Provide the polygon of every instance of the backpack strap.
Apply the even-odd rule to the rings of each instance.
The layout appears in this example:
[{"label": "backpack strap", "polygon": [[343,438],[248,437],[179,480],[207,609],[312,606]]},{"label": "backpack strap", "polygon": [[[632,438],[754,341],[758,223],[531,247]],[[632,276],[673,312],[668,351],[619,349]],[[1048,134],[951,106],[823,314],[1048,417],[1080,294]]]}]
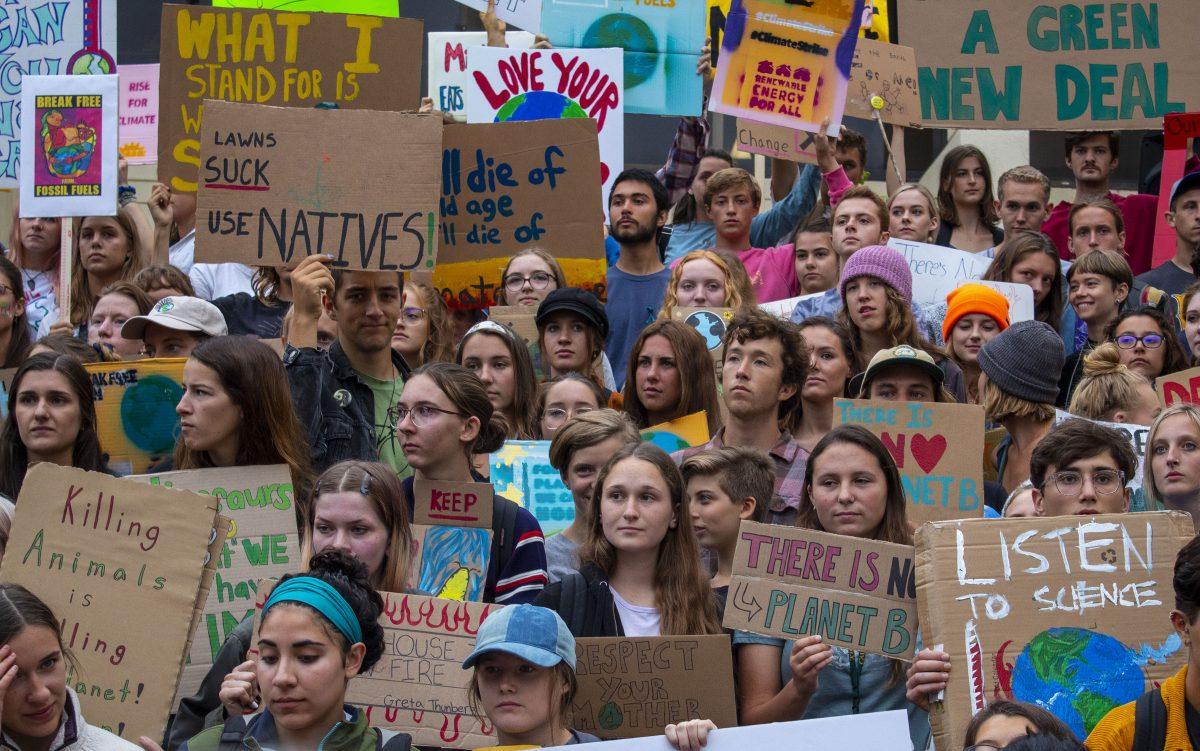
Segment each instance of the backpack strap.
[{"label": "backpack strap", "polygon": [[585,623],[587,592],[587,581],[580,572],[572,572],[561,578],[561,586],[560,599],[557,611],[573,635],[582,635]]},{"label": "backpack strap", "polygon": [[492,559],[488,569],[495,572],[495,577],[490,577],[491,583],[488,592],[485,592],[485,601],[492,602],[495,596],[495,583],[500,577],[500,573],[511,558],[516,545],[515,536],[515,527],[517,512],[516,504],[499,496],[495,496],[493,502],[493,530],[491,551]]},{"label": "backpack strap", "polygon": [[216,751],[243,751],[243,740],[247,731],[247,724],[244,716],[229,716],[223,724]]},{"label": "backpack strap", "polygon": [[1135,711],[1135,730],[1132,751],[1161,751],[1165,748],[1166,738],[1167,712],[1160,690],[1156,688],[1143,694],[1136,700]]}]

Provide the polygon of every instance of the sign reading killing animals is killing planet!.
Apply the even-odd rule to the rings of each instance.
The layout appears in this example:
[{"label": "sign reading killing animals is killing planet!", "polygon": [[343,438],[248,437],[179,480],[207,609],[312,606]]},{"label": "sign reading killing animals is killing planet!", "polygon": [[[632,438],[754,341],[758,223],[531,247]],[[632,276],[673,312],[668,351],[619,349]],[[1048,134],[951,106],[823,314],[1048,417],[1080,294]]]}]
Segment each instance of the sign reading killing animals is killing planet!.
[{"label": "sign reading killing animals is killing planet!", "polygon": [[[433,268],[443,123],[436,114],[290,108],[208,101],[202,135],[200,183],[197,199],[196,261],[212,263],[231,262],[257,266],[294,266],[309,254],[331,254],[333,268],[379,271],[404,271]],[[391,142],[403,138],[403,149]]]}]

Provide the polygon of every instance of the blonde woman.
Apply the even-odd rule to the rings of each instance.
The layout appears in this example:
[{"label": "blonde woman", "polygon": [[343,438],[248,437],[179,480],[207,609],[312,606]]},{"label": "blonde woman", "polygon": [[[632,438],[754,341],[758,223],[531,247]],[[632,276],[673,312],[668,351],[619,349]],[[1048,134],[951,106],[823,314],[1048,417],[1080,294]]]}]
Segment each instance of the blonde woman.
[{"label": "blonde woman", "polygon": [[1148,435],[1143,489],[1148,510],[1166,509],[1184,511],[1191,514],[1200,529],[1200,408],[1185,403],[1166,408],[1153,422]]},{"label": "blonde woman", "polygon": [[[710,250],[697,250],[687,254],[674,266],[659,318],[670,319],[676,307],[700,307],[741,309],[755,305],[752,288],[741,263],[731,263],[718,252]],[[745,279],[745,289],[739,283],[739,275]],[[750,295],[748,300],[744,290],[748,290]]]},{"label": "blonde woman", "polygon": [[1144,377],[1133,371],[1121,362],[1117,345],[1110,342],[1101,345],[1086,355],[1083,366],[1083,377],[1076,388],[1069,407],[1070,413],[1090,419],[1116,423],[1128,423],[1138,425],[1150,425],[1162,409],[1153,385]]}]

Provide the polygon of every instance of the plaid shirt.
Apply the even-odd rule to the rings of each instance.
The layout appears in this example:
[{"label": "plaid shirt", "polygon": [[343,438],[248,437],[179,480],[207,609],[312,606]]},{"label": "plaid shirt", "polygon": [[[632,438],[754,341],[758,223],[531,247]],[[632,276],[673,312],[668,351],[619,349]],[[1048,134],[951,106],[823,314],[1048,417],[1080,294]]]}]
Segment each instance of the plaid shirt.
[{"label": "plaid shirt", "polygon": [[707,148],[710,126],[704,117],[682,117],[680,121],[675,139],[669,151],[666,163],[656,174],[667,189],[669,196],[669,204],[673,206],[684,196],[690,186],[696,170]]},{"label": "plaid shirt", "polygon": [[[796,442],[787,430],[780,432],[779,440],[768,453],[773,462],[775,475],[774,493],[763,522],[794,527],[799,507],[809,453]],[[674,452],[671,457],[679,465],[687,458],[707,449],[724,447],[722,427],[707,444]]]}]

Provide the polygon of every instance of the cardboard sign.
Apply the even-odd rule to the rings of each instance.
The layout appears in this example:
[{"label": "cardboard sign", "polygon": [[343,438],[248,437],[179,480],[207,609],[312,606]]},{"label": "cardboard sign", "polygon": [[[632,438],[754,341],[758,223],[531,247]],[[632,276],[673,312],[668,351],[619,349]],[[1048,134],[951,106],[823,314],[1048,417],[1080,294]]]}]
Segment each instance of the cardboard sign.
[{"label": "cardboard sign", "polygon": [[920,527],[916,536],[918,599],[924,644],[942,644],[953,666],[943,700],[930,713],[936,747],[949,748],[961,739],[971,716],[1000,698],[1034,703],[1058,716],[1082,739],[1109,710],[1133,700],[1187,663],[1187,651],[1171,626],[1173,568],[1178,550],[1196,534],[1190,515],[1173,512],[1147,512],[1137,514],[940,522]]},{"label": "cardboard sign", "polygon": [[577,638],[576,643],[578,692],[573,702],[571,727],[607,739],[659,736],[665,725],[693,719],[712,719],[719,728],[735,726],[737,721],[730,636],[722,634],[702,636],[673,636],[650,638]]},{"label": "cardboard sign", "polygon": [[124,65],[119,69],[120,95],[119,118],[119,153],[131,164],[153,164],[157,158],[159,83],[159,64]]},{"label": "cardboard sign", "polygon": [[765,303],[761,303],[757,306],[762,310],[772,315],[786,320],[790,320],[792,312],[799,303],[805,300],[811,299],[827,294],[824,292],[817,292],[799,296],[793,298]]},{"label": "cardboard sign", "polygon": [[[853,60],[845,111],[848,116],[871,119],[878,113],[883,122],[909,127],[919,125],[921,116],[916,54],[913,48],[862,38],[857,43]],[[883,106],[875,108],[877,102]]]},{"label": "cardboard sign", "polygon": [[286,465],[215,468],[132,476],[125,479],[160,487],[191,491],[214,498],[220,513],[230,520],[230,527],[219,548],[214,579],[202,607],[200,631],[192,641],[178,692],[178,697],[189,696],[197,690],[223,643],[240,623],[253,615],[258,581],[305,569],[297,525],[296,498],[289,469]]},{"label": "cardboard sign", "polygon": [[[1127,486],[1132,490],[1138,490],[1142,488],[1144,479],[1145,457],[1150,427],[1128,423],[1114,423],[1096,420],[1089,421],[1116,431],[1122,435],[1128,441],[1136,456],[1138,465],[1134,476],[1126,479]],[[1055,409],[1055,426],[1072,419],[1086,419],[1060,409]]]},{"label": "cardboard sign", "polygon": [[413,523],[420,525],[450,525],[491,529],[493,512],[493,486],[488,483],[471,483],[423,480],[419,479],[414,482],[414,512]]},{"label": "cardboard sign", "polygon": [[[497,0],[495,7],[495,12],[498,19],[518,28],[535,33],[540,30],[543,0]],[[481,12],[487,12],[487,0],[458,0],[458,2]]]},{"label": "cardboard sign", "polygon": [[172,455],[179,430],[179,417],[174,410],[183,394],[182,373],[186,358],[143,359],[143,360],[84,364],[93,384],[99,442],[103,452],[108,455],[108,467],[118,476],[145,473],[151,467]]},{"label": "cardboard sign", "polygon": [[701,411],[668,422],[655,425],[641,431],[642,440],[657,445],[665,451],[671,453],[684,449],[703,445],[711,439],[708,428],[707,412]]},{"label": "cardboard sign", "polygon": [[[443,119],[436,114],[306,109],[209,101],[202,131],[200,186],[197,198],[196,262],[230,262],[258,266],[294,266],[306,256],[323,252],[334,256],[333,268],[396,271],[433,267]],[[402,134],[404,148],[389,146],[387,142]]]},{"label": "cardboard sign", "polygon": [[247,8],[299,12],[303,11],[371,15],[394,18],[399,16],[398,0],[213,0],[212,5],[216,7],[229,8]]},{"label": "cardboard sign", "polygon": [[[1164,148],[1160,177],[1160,187],[1155,228],[1153,255],[1153,265],[1157,266],[1175,257],[1177,234],[1167,223],[1165,214],[1170,211],[1171,188],[1184,176],[1188,157],[1188,143],[1200,136],[1200,113],[1194,112],[1187,114],[1170,114],[1165,117],[1163,126]],[[1182,311],[1182,296],[1176,298],[1178,308]]]},{"label": "cardboard sign", "polygon": [[117,35],[116,0],[59,0],[51,4],[44,0],[8,0],[4,5],[4,13],[0,20],[0,40],[4,40],[4,86],[0,88],[0,188],[13,189],[23,182],[19,165],[21,152],[34,153],[22,145],[23,132],[21,126],[27,124],[36,131],[41,126],[23,103],[23,76],[30,75],[109,74],[115,71],[116,41]]},{"label": "cardboard sign", "polygon": [[[602,296],[606,272],[601,214],[590,209],[603,201],[600,196],[601,172],[595,123],[585,119],[555,119],[542,121],[446,126],[441,160],[440,226],[434,282],[452,308],[491,307],[501,273],[512,255],[533,245],[544,249],[560,261],[569,286],[583,288]],[[472,65],[480,51],[498,48],[479,48],[471,54]]]},{"label": "cardboard sign", "polygon": [[928,521],[981,517],[984,511],[983,465],[984,451],[984,412],[981,406],[949,403],[899,402],[838,399],[834,401],[833,425],[859,425],[880,438],[897,465],[909,504],[907,512],[908,522],[918,525]]},{"label": "cardboard sign", "polygon": [[721,50],[709,110],[764,123],[815,132],[826,117],[830,120],[830,132],[837,133],[842,121],[855,46],[858,40],[864,0],[816,0],[803,4],[785,4],[769,0],[733,0],[721,43]]},{"label": "cardboard sign", "polygon": [[44,76],[26,75],[22,82],[22,107],[26,124],[21,133],[21,150],[28,156],[21,164],[20,210],[22,217],[112,215],[117,213],[117,159],[118,81],[116,75],[76,76]]},{"label": "cardboard sign", "polygon": [[542,31],[556,47],[593,48],[618,47],[624,50],[624,86],[627,112],[638,114],[701,116],[704,80],[696,72],[697,61],[706,39],[706,0],[676,0],[650,3],[645,0],[604,0],[598,3],[581,3],[576,0],[543,0]]},{"label": "cardboard sign", "polygon": [[68,667],[67,684],[77,691],[86,718],[130,741],[142,735],[160,738],[168,718],[191,623],[217,513],[216,501],[193,494],[125,482],[103,474],[43,463],[35,465],[26,476],[0,572],[1,580],[24,585],[46,602],[63,625],[63,641],[79,661],[79,671]]},{"label": "cardboard sign", "polygon": [[737,143],[739,148],[750,153],[807,164],[817,164],[817,157],[812,133],[806,132],[783,126],[757,122],[741,117],[736,117]]},{"label": "cardboard sign", "polygon": [[483,597],[491,554],[492,529],[488,528],[413,524],[412,533],[415,550],[413,560],[419,564],[413,567],[413,587],[442,599],[477,602]]},{"label": "cardboard sign", "polygon": [[535,319],[537,307],[533,306],[493,306],[488,309],[488,319],[508,326],[527,343],[536,347],[539,343],[538,332]]},{"label": "cardboard sign", "polygon": [[[423,26],[420,21],[327,13],[285,13],[164,4],[162,14],[160,61],[161,65],[158,179],[177,191],[194,192],[200,165],[200,138],[205,100],[221,100],[310,109],[320,102],[336,102],[341,109],[367,109],[393,111],[415,108],[419,104]],[[364,178],[383,156],[397,152],[396,143],[407,148],[407,133],[383,131],[358,144]],[[333,128],[324,126],[310,135],[326,134]]]},{"label": "cardboard sign", "polygon": [[[436,109],[460,122],[466,122],[465,101],[465,92],[468,83],[467,56],[470,48],[486,46],[487,32],[429,32],[428,37],[428,57],[427,61],[428,81],[427,89]],[[509,49],[528,49],[533,47],[536,37],[527,31],[508,31],[505,35],[505,43]]]},{"label": "cardboard sign", "polygon": [[677,307],[672,310],[672,317],[687,324],[695,330],[705,342],[705,346],[714,362],[721,362],[723,349],[723,343],[727,326],[734,316],[735,311],[729,308]]},{"label": "cardboard sign", "polygon": [[804,529],[747,522],[741,523],[723,625],[727,628],[792,639],[819,634],[825,643],[898,659],[911,659],[916,649],[918,627],[913,547]]},{"label": "cardboard sign", "polygon": [[1189,52],[1193,47],[1194,3],[1189,0],[1121,2],[1103,0],[1085,5],[1024,0],[1003,3],[981,0],[947,3],[934,0],[908,0],[899,4],[899,24],[904,42],[916,48],[919,64],[922,118],[929,126],[1053,130],[1116,130],[1159,129],[1164,115],[1200,107],[1200,61]]},{"label": "cardboard sign", "polygon": [[[625,105],[623,52],[619,49],[564,49],[515,51],[502,48],[485,47],[474,50],[468,61],[470,83],[466,96],[468,123],[479,123],[586,118],[595,120],[599,140],[601,197],[600,206],[604,210],[615,178],[622,170],[624,163],[624,119]],[[586,216],[581,199],[572,203],[577,214],[590,223],[593,219]],[[591,243],[577,243],[581,247],[590,247]],[[541,243],[533,239],[527,245]]]},{"label": "cardboard sign", "polygon": [[538,521],[544,535],[548,537],[569,527],[576,517],[573,496],[549,461],[549,441],[521,441],[509,440],[496,452],[490,455],[490,480],[497,493],[530,511]]},{"label": "cardboard sign", "polygon": [[1196,367],[1159,377],[1155,381],[1155,387],[1158,393],[1160,401],[1165,408],[1178,403],[1193,404],[1200,404],[1200,367]]}]

